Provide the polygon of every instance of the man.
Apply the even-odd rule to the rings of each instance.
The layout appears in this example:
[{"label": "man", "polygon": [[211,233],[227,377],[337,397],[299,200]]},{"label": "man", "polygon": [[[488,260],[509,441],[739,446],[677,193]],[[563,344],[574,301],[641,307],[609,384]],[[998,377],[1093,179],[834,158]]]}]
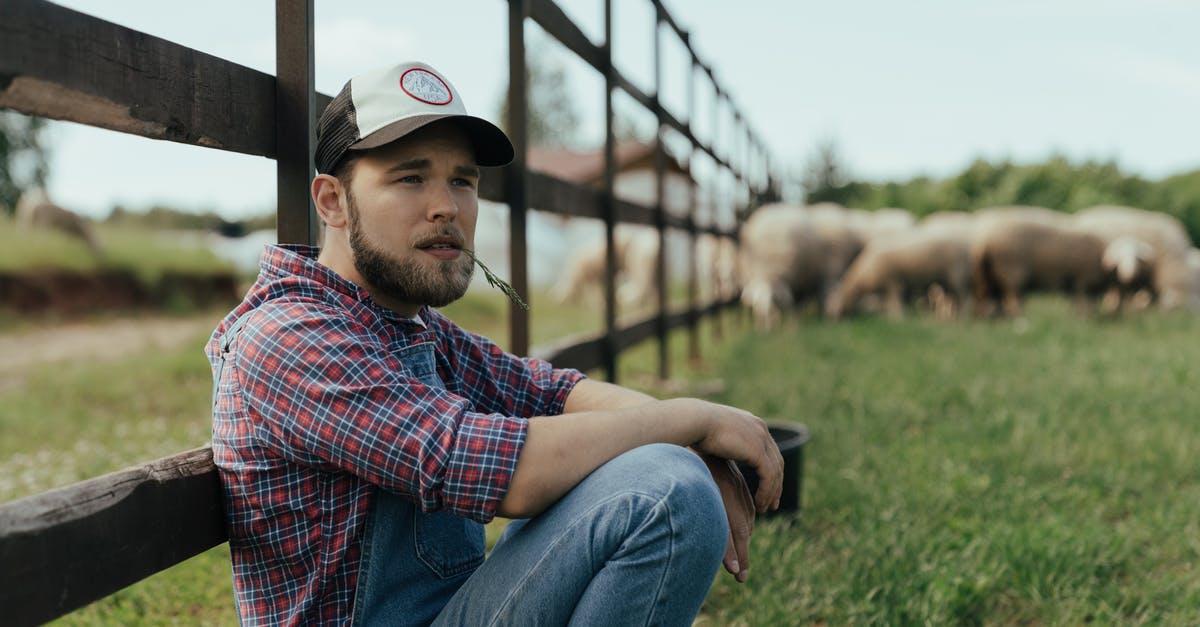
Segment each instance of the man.
[{"label": "man", "polygon": [[[325,228],[322,248],[282,246],[265,249],[260,276],[242,303],[218,325],[206,350],[214,369],[213,453],[222,478],[238,611],[245,624],[688,624],[694,618],[721,561],[742,582],[748,574],[747,546],[755,512],[778,506],[783,461],[763,422],[747,412],[694,399],[659,400],[532,359],[518,358],[457,326],[433,309],[463,295],[474,269],[469,255],[476,221],[479,166],[502,166],[514,156],[511,144],[498,127],[468,115],[451,83],[426,64],[406,63],[359,76],[348,82],[320,118],[312,196]],[[496,515],[514,519],[485,561],[483,526]],[[750,495],[733,461],[750,462],[762,478],[756,495]]]}]

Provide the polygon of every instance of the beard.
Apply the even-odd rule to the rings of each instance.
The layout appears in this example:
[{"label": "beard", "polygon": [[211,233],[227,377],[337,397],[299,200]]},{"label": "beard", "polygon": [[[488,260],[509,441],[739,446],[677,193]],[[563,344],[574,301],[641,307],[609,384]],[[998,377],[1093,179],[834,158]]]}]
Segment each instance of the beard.
[{"label": "beard", "polygon": [[[409,304],[426,305],[433,307],[442,307],[462,297],[469,286],[475,265],[469,255],[463,254],[452,260],[435,260],[435,266],[431,268],[415,259],[402,259],[368,241],[361,226],[358,209],[354,199],[347,189],[349,232],[349,241],[356,269],[371,288],[390,299]],[[451,236],[463,242],[463,235],[455,225],[447,224],[425,237]],[[412,244],[416,245],[419,241],[415,236]]]}]

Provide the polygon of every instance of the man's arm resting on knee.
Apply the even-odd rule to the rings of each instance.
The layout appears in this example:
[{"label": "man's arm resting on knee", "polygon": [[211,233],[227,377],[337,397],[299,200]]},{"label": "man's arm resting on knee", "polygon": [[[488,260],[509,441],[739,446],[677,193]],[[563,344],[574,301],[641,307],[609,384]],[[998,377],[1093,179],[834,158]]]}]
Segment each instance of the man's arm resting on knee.
[{"label": "man's arm resting on knee", "polygon": [[762,419],[742,410],[697,399],[655,400],[643,394],[617,386],[584,380],[573,390],[565,405],[566,414],[530,419],[526,440],[506,494],[499,507],[499,514],[506,517],[528,517],[536,515],[554,503],[599,466],[627,451],[651,443],[671,443],[690,447],[699,452],[750,464],[759,473],[761,483],[754,500],[759,511],[764,511],[778,501],[782,485],[782,458]]},{"label": "man's arm resting on knee", "polygon": [[[736,465],[728,460],[691,449],[700,456],[711,472],[725,504],[730,528],[730,539],[723,562],[727,571],[734,575],[739,582],[746,582],[750,562],[749,543],[754,524],[755,506],[744,479]],[[565,412],[572,412],[629,407],[654,402],[655,398],[635,390],[612,384],[588,379],[578,382],[568,399]],[[773,506],[778,507],[777,501]]]}]

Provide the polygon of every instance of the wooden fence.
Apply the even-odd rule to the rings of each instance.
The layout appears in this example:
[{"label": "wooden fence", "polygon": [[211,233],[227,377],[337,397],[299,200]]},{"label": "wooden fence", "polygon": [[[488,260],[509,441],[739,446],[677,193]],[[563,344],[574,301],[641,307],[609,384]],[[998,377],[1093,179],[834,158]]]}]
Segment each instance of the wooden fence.
[{"label": "wooden fence", "polygon": [[[732,302],[697,303],[695,255],[689,273],[688,308],[676,312],[667,309],[665,232],[673,228],[688,232],[694,247],[698,232],[733,238],[737,233],[699,224],[692,213],[683,218],[668,215],[663,205],[665,170],[664,131],[672,129],[737,180],[743,200],[753,204],[775,196],[767,153],[690,45],[689,38],[658,0],[651,0],[656,14],[654,36],[655,94],[643,93],[615,68],[610,44],[594,45],[552,0],[509,0],[510,131],[517,157],[501,176],[486,179],[479,196],[510,206],[510,272],[512,285],[523,295],[528,295],[525,228],[529,209],[602,219],[608,248],[603,332],[530,349],[528,314],[514,306],[510,315],[510,350],[585,370],[601,368],[614,380],[618,353],[653,336],[659,338],[659,374],[668,375],[667,332],[689,326],[694,348],[697,322]],[[318,228],[307,187],[314,171],[315,119],[330,97],[314,92],[313,0],[276,0],[276,77],[41,0],[4,0],[0,5],[0,106],[36,116],[72,121],[149,137],[273,158],[277,163],[279,242],[315,243]],[[221,509],[220,486],[207,446],[0,506],[0,601],[6,624],[34,624],[60,616],[226,541]],[[605,184],[599,189],[570,183],[526,168],[525,23],[531,19],[605,77]],[[612,191],[616,174],[613,102],[615,90],[622,90],[657,117],[655,170],[658,203],[644,206],[619,200]],[[616,321],[614,227],[619,221],[653,226],[659,231],[658,306],[655,314],[619,329]],[[664,34],[677,37],[691,55],[687,123],[668,110],[658,98],[662,77],[661,40]],[[695,75],[704,76],[733,113],[727,124],[734,148],[725,150],[700,141],[693,130]],[[612,42],[612,0],[605,0],[605,41]],[[682,155],[690,169],[692,155]]]}]

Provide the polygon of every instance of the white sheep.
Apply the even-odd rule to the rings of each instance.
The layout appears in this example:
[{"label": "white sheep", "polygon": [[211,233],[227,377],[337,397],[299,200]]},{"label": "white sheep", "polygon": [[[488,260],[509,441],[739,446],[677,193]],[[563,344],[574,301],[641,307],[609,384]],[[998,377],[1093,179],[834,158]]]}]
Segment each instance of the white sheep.
[{"label": "white sheep", "polygon": [[883,208],[875,210],[846,209],[846,221],[848,227],[859,234],[865,244],[876,238],[887,238],[910,230],[916,223],[916,219],[908,210],[897,208]]},{"label": "white sheep", "polygon": [[1074,223],[1110,242],[1122,237],[1133,237],[1153,248],[1152,265],[1150,284],[1152,294],[1161,307],[1169,309],[1187,304],[1192,292],[1192,279],[1187,264],[1188,251],[1192,248],[1192,243],[1182,223],[1177,219],[1165,213],[1124,206],[1101,205],[1082,210],[1073,217]]},{"label": "white sheep", "polygon": [[[1010,224],[1039,224],[1058,225],[1067,219],[1066,214],[1043,207],[1020,205],[986,207],[973,212],[969,226],[969,236],[971,240],[972,274],[972,283],[974,290],[973,310],[976,315],[988,315],[998,310],[997,292],[995,284],[989,277],[981,275],[983,268],[980,262],[983,257],[982,243],[985,236],[992,231]],[[942,218],[946,220],[954,220],[950,218]]]},{"label": "white sheep", "polygon": [[1112,273],[1117,283],[1104,295],[1103,308],[1108,311],[1114,311],[1131,305],[1139,309],[1149,306],[1152,296],[1155,267],[1158,261],[1158,254],[1154,247],[1138,238],[1130,235],[1122,235],[1109,241],[1102,257],[1102,266]]},{"label": "white sheep", "polygon": [[1188,307],[1194,311],[1200,311],[1200,248],[1191,247],[1185,256],[1186,263],[1191,275],[1191,289],[1187,302]]},{"label": "white sheep", "polygon": [[[616,268],[616,296],[620,304],[633,307],[657,303],[657,269],[659,250],[659,235],[655,229],[637,225],[618,225],[614,233],[614,249]],[[559,304],[600,301],[606,269],[606,248],[604,238],[597,236],[588,239],[570,253],[558,278],[551,289],[551,295]]]},{"label": "white sheep", "polygon": [[1010,218],[995,220],[978,228],[972,251],[973,279],[976,283],[976,293],[985,302],[993,298],[1000,300],[1005,315],[1014,316],[1020,314],[1022,297],[1027,292],[1037,290],[1065,291],[1073,296],[1078,310],[1087,309],[1088,297],[1099,296],[1113,284],[1111,272],[1104,268],[1102,259],[1107,242],[1100,237],[1068,222],[1036,215],[1030,219]]},{"label": "white sheep", "polygon": [[738,261],[737,242],[732,238],[703,233],[697,237],[697,258],[698,270],[697,275],[701,290],[701,297],[708,301],[714,300],[724,302],[738,294]]},{"label": "white sheep", "polygon": [[920,228],[930,229],[934,228],[954,231],[966,234],[974,230],[977,222],[975,213],[961,211],[937,211],[929,214],[921,218],[916,225]]},{"label": "white sheep", "polygon": [[966,303],[969,296],[970,266],[970,240],[959,233],[947,229],[918,227],[886,238],[878,238],[868,243],[846,272],[838,287],[825,299],[826,314],[835,319],[858,308],[866,296],[881,296],[886,311],[895,317],[902,314],[905,302],[925,295],[936,285],[947,300],[940,315],[952,316]]},{"label": "white sheep", "polygon": [[750,216],[741,230],[739,268],[742,278],[742,302],[752,310],[759,327],[768,328],[775,324],[782,310],[814,301],[821,304],[863,246],[862,237],[847,226],[845,208],[829,203],[807,206],[778,203],[761,207]]}]

